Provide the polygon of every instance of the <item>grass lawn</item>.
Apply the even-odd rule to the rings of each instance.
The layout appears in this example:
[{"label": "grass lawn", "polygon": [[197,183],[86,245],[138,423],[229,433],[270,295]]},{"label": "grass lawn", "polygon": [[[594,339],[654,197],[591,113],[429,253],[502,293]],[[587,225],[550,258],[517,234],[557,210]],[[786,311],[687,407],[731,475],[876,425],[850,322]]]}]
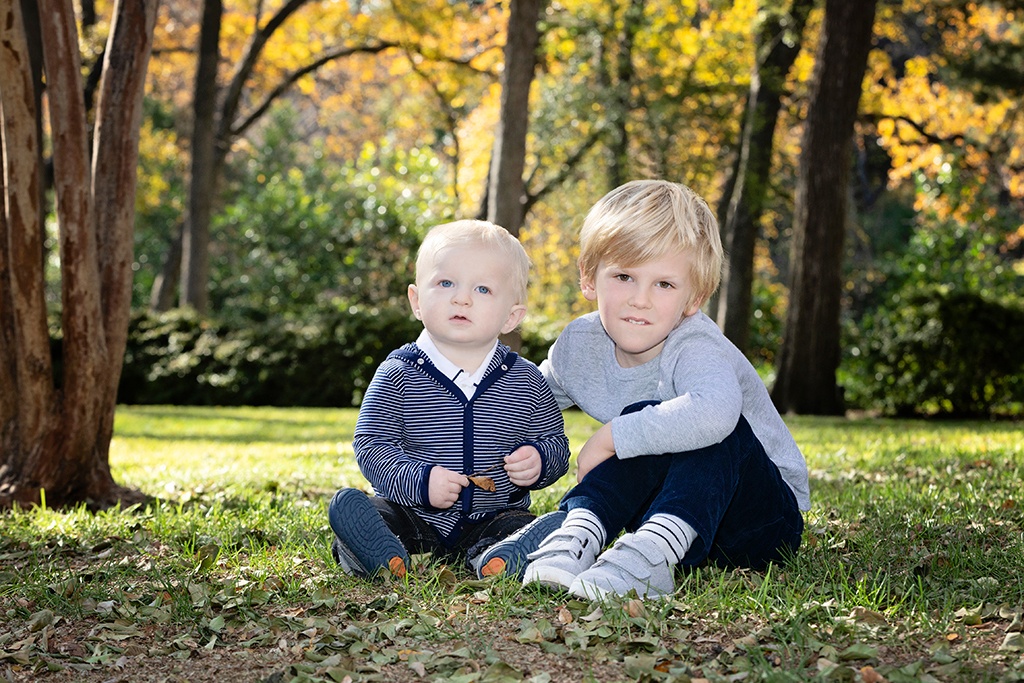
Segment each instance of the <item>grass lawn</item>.
[{"label": "grass lawn", "polygon": [[[110,459],[117,480],[164,501],[149,507],[96,514],[42,510],[0,512],[0,681],[94,682],[107,681],[588,681],[1024,681],[1024,432],[1019,422],[971,423],[795,418],[787,420],[811,467],[812,505],[800,554],[789,564],[762,573],[705,569],[677,575],[678,590],[671,601],[592,604],[501,579],[484,581],[419,556],[406,580],[362,581],[341,575],[330,558],[325,506],[340,485],[365,486],[350,448],[355,410],[121,407]],[[565,416],[575,452],[597,424],[577,412]],[[569,477],[534,498],[536,512],[551,510],[570,483]]]}]

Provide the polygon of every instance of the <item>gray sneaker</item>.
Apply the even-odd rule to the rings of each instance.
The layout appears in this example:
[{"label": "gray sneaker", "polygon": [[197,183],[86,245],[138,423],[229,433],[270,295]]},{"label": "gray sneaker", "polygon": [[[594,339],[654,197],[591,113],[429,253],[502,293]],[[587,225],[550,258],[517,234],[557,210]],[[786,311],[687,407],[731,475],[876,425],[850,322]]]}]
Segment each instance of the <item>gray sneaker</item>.
[{"label": "gray sneaker", "polygon": [[609,549],[604,552],[591,567],[577,576],[568,589],[570,593],[578,597],[594,600],[603,600],[610,594],[623,596],[634,589],[639,597],[658,598],[668,597],[674,593],[674,565],[670,565],[664,554],[654,542],[626,533]]},{"label": "gray sneaker", "polygon": [[537,550],[527,556],[530,561],[523,574],[523,585],[537,583],[554,588],[567,589],[579,574],[590,567],[596,559],[599,549],[588,536],[574,533],[571,529],[559,528],[544,539]]},{"label": "gray sneaker", "polygon": [[503,574],[521,581],[528,557],[548,535],[559,528],[566,515],[564,511],[554,511],[538,517],[525,526],[509,536],[486,549],[473,563],[479,578]]}]

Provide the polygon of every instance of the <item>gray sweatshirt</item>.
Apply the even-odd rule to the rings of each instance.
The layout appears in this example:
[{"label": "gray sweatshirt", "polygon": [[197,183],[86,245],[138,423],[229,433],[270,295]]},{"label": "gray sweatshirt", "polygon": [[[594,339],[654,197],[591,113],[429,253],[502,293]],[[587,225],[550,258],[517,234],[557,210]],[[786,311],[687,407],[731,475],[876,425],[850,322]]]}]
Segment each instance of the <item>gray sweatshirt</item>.
[{"label": "gray sweatshirt", "polygon": [[[744,417],[794,493],[801,511],[811,508],[807,464],[754,367],[702,311],[687,318],[669,335],[659,357],[633,369],[620,367],[614,356],[614,344],[603,328],[597,311],[574,320],[562,331],[540,368],[562,410],[574,404],[601,423],[611,422],[617,457],[622,459],[645,455],[691,451],[721,442],[734,430],[740,416]],[[627,415],[619,415],[626,406],[644,400],[657,400],[661,403]]]}]

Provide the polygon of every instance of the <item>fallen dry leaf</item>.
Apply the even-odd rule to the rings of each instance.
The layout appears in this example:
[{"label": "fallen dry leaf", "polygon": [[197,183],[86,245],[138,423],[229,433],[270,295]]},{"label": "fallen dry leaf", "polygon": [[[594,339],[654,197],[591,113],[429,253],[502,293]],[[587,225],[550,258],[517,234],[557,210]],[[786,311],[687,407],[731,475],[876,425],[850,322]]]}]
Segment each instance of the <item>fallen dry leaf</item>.
[{"label": "fallen dry leaf", "polygon": [[885,683],[886,679],[880,674],[870,665],[866,665],[860,669],[860,672],[863,683]]},{"label": "fallen dry leaf", "polygon": [[468,478],[470,482],[483,490],[490,492],[496,492],[496,487],[493,478],[486,476],[470,475]]}]

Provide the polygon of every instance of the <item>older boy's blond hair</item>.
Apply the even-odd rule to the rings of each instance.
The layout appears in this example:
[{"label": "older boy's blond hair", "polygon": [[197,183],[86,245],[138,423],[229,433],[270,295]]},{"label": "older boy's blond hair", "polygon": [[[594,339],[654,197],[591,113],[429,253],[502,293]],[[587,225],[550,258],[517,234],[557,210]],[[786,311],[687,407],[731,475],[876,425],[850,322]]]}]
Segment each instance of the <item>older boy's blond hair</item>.
[{"label": "older boy's blond hair", "polygon": [[627,267],[640,265],[663,256],[685,250],[692,256],[691,281],[696,306],[702,306],[719,286],[723,261],[723,250],[716,217],[702,198],[685,185],[661,180],[639,180],[629,182],[611,191],[598,201],[585,218],[580,235],[580,254],[578,263],[582,279],[594,280],[600,262]]},{"label": "older boy's blond hair", "polygon": [[438,225],[429,230],[418,251],[416,262],[417,277],[426,270],[426,264],[433,262],[441,251],[447,248],[457,246],[474,246],[496,250],[502,257],[503,262],[507,264],[509,279],[512,286],[516,304],[526,304],[530,260],[521,243],[506,229],[491,222],[466,219]]}]

